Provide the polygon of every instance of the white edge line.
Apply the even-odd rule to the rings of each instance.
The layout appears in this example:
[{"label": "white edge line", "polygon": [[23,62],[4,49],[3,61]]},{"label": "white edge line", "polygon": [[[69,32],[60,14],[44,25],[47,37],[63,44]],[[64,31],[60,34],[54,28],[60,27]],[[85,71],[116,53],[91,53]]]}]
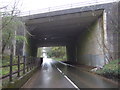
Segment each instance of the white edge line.
[{"label": "white edge line", "polygon": [[81,90],[68,78],[65,74],[64,76],[73,86],[79,90]]},{"label": "white edge line", "polygon": [[68,64],[64,63],[60,61],[57,61],[60,63],[65,65],[65,66],[69,65],[67,66],[75,67],[75,66]]},{"label": "white edge line", "polygon": [[62,72],[58,67],[57,69],[61,74]]},{"label": "white edge line", "polygon": [[76,90],[80,90],[69,78],[65,75],[63,74],[65,73],[63,73],[62,72],[58,67],[57,70],[61,73],[62,73],[66,79],[76,88],[78,89]]}]

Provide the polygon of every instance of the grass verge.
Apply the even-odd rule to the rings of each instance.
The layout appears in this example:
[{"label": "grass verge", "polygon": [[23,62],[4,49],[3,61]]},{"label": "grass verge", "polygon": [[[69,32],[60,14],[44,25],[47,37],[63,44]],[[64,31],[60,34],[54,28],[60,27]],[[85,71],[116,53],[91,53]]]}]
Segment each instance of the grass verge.
[{"label": "grass verge", "polygon": [[96,71],[96,73],[105,77],[112,79],[116,81],[120,81],[120,68],[119,70],[120,64],[120,59],[118,60],[109,61],[111,62],[105,65],[104,66],[103,68]]}]

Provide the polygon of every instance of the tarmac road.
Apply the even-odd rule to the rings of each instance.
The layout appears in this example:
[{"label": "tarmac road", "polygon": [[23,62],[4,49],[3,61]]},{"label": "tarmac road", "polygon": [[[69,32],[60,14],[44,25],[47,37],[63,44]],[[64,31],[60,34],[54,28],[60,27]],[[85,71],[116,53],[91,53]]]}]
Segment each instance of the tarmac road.
[{"label": "tarmac road", "polygon": [[29,79],[27,83],[25,85],[24,84],[22,88],[76,88],[61,74],[53,64],[52,60],[49,60],[48,58],[49,62],[45,62],[45,59],[43,62],[41,69],[38,70],[31,78],[32,79]]},{"label": "tarmac road", "polygon": [[66,64],[62,63],[49,59],[48,60],[47,58],[43,60],[43,62],[42,66],[28,81],[22,88],[78,88],[76,89],[85,88],[118,88],[118,85],[115,83],[98,75],[93,74],[85,71],[81,69],[74,66],[73,66]]}]

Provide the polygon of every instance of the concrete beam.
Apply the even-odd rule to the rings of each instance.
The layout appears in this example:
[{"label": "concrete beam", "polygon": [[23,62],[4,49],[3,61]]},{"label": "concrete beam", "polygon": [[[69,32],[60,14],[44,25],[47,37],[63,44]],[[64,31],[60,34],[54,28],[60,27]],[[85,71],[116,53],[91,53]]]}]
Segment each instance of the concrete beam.
[{"label": "concrete beam", "polygon": [[92,11],[92,12],[90,11],[86,12],[78,13],[63,15],[56,16],[43,18],[33,19],[31,21],[31,19],[27,22],[26,23],[28,31],[34,36],[31,38],[35,39],[33,40],[36,41],[38,46],[42,46],[46,44],[47,45],[53,44],[58,45],[58,44],[63,45],[61,44],[66,44],[72,40],[76,38],[77,35],[80,35],[80,33],[86,30],[98,17],[102,15],[103,10],[99,10],[97,11]]}]

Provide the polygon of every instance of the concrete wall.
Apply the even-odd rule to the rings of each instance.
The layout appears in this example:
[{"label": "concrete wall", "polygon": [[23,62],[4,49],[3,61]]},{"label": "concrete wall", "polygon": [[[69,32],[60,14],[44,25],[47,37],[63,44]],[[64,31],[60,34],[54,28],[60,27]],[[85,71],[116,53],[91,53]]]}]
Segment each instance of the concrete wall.
[{"label": "concrete wall", "polygon": [[75,62],[76,58],[75,60],[76,56],[75,47],[75,43],[73,42],[74,43],[70,43],[70,44],[66,46],[67,59],[68,62]]},{"label": "concrete wall", "polygon": [[116,58],[117,60],[119,56],[120,58],[120,53],[119,55],[120,50],[117,48],[119,48],[118,43],[118,37],[119,39],[118,31],[119,33],[118,25],[119,27],[118,20],[118,15],[119,17],[118,12],[118,7],[119,3],[117,2],[115,3],[111,4],[113,5],[108,6],[107,5],[105,9],[106,15],[106,24],[107,22],[106,26],[107,38],[108,48],[110,49],[110,53],[107,53],[112,56],[115,61]]},{"label": "concrete wall", "polygon": [[[83,64],[95,66],[102,66],[104,63],[104,58],[103,49],[100,48],[97,41],[97,36],[99,39],[101,45],[103,37],[101,39],[103,31],[105,30],[105,32],[104,36],[106,37],[106,41],[108,42],[109,48],[111,53],[113,53],[115,58],[120,57],[120,54],[118,54],[120,51],[120,47],[119,49],[118,43],[119,35],[118,37],[119,33],[114,31],[119,31],[118,28],[118,9],[118,2],[114,2],[116,3],[103,4],[90,6],[78,8],[65,10],[61,11],[59,11],[47,13],[35,15],[31,15],[30,17],[25,17],[31,19],[37,18],[41,18],[57,16],[62,15],[74,13],[84,12],[88,11],[103,10],[106,14],[106,20],[104,23],[102,20],[103,17],[100,18],[94,22],[91,26],[89,30],[84,30],[80,35],[75,43],[75,45],[73,41],[70,45],[70,43],[66,46],[67,48],[68,60],[71,61],[75,61],[77,60],[80,64]],[[31,47],[36,48],[36,46],[33,47],[33,45],[35,45],[35,40],[33,40],[34,42],[31,43]],[[77,59],[75,58],[76,54],[77,55]],[[106,25],[104,26],[103,25],[106,23]],[[34,51],[33,54],[35,53]],[[104,29],[102,28],[104,27]],[[108,54],[107,52],[106,54]],[[28,29],[29,31],[29,28]]]},{"label": "concrete wall", "polygon": [[90,30],[88,30],[84,32],[83,33],[80,37],[79,35],[76,46],[77,49],[76,50],[77,57],[77,61],[79,64],[83,64],[91,66],[103,66],[104,64],[104,56],[102,43],[103,41],[103,17],[101,16],[98,20],[93,23],[89,29]]},{"label": "concrete wall", "polygon": [[37,56],[37,52],[38,46],[37,48],[36,44],[34,40],[30,38],[31,37],[27,35],[26,38],[27,36],[27,41],[28,43],[26,45],[26,56],[30,56],[35,57]]}]

